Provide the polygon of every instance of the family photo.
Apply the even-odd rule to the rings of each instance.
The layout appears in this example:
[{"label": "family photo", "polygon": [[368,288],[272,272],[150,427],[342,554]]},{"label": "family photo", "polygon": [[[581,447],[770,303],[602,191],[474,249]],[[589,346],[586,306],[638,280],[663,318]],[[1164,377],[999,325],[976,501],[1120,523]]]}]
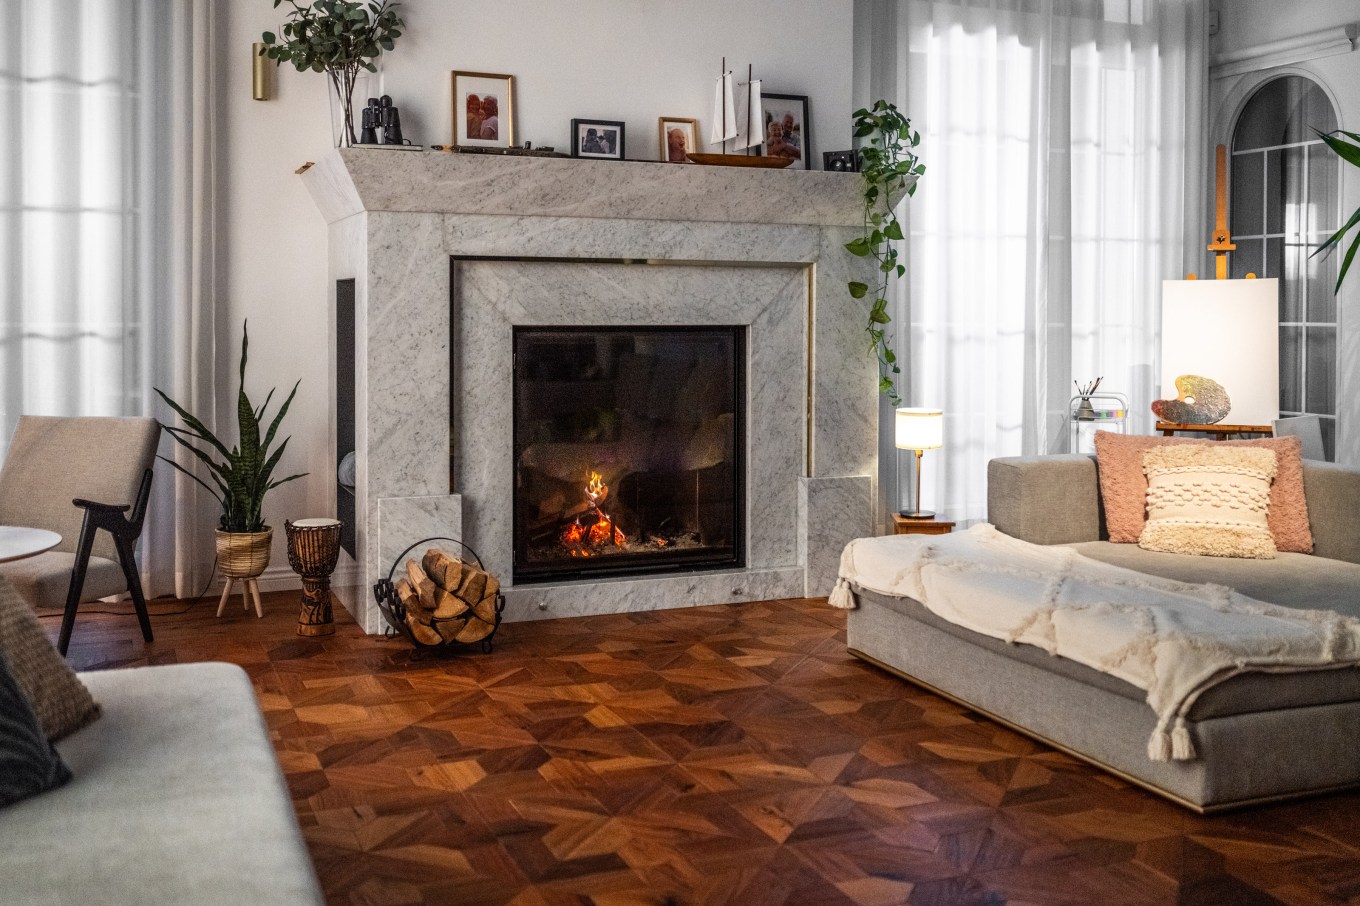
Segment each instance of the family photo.
[{"label": "family photo", "polygon": [[470,92],[466,97],[465,105],[467,121],[466,133],[469,137],[485,140],[499,140],[499,100],[493,93],[481,96]]},{"label": "family photo", "polygon": [[506,148],[514,143],[513,100],[514,79],[509,75],[474,72],[453,71],[451,96],[455,145],[482,148]]},{"label": "family photo", "polygon": [[783,158],[797,162],[794,166],[808,168],[809,143],[808,134],[807,97],[765,94],[762,99],[764,112],[764,152],[767,156]]},{"label": "family photo", "polygon": [[624,123],[620,121],[606,121],[579,119],[571,119],[572,157],[618,160],[624,159]]}]

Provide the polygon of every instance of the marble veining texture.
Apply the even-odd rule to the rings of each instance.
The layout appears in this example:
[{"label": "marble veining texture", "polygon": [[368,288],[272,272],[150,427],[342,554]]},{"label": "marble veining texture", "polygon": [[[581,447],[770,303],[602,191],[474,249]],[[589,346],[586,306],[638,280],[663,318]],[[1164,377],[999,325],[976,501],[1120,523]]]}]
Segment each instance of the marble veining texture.
[{"label": "marble veining texture", "polygon": [[[365,593],[365,612],[361,622],[366,632],[375,633],[383,631],[385,624],[371,594],[372,583],[388,575],[397,558],[411,545],[425,538],[446,537],[462,541],[462,501],[460,495],[437,495],[420,497],[392,497],[379,499],[377,505],[377,558],[379,566],[366,586],[360,590]],[[406,555],[418,560],[423,557],[425,545]],[[457,545],[446,545],[447,550],[458,551]]]},{"label": "marble veining texture", "polygon": [[[850,300],[843,284],[872,274],[842,248],[860,214],[826,201],[849,185],[841,174],[757,173],[711,168],[539,161],[420,154],[398,155],[358,151],[330,156],[304,175],[330,228],[330,277],[356,279],[356,395],[358,599],[342,600],[370,632],[382,629],[367,592],[401,547],[432,533],[433,525],[461,524],[462,535],[508,582],[510,538],[510,327],[516,324],[739,324],[748,326],[748,566],[745,570],[508,588],[508,620],[799,595],[824,586],[851,526],[871,521],[876,470],[877,399],[874,363],[864,356],[863,303]],[[510,258],[502,261],[464,261],[467,256]],[[452,453],[457,487],[449,486]],[[808,475],[831,484],[803,484]]]},{"label": "marble veining texture", "polygon": [[830,594],[837,577],[840,555],[850,540],[872,534],[872,481],[866,476],[834,478],[807,478],[800,481],[800,502],[804,517],[798,546],[804,554],[805,578],[804,597],[817,597]]},{"label": "marble veining texture", "polygon": [[502,577],[510,574],[513,545],[509,489],[513,487],[512,388],[512,327],[572,325],[682,326],[692,324],[748,325],[748,486],[748,563],[753,569],[796,564],[797,480],[804,466],[802,421],[787,415],[805,410],[806,383],[804,317],[807,296],[806,269],[467,261],[456,266],[454,301],[458,330],[454,372],[462,392],[455,422],[455,473],[458,492],[481,505],[468,509],[465,527],[470,541]]},{"label": "marble veining texture", "polygon": [[[340,150],[310,169],[318,172],[309,182],[324,216],[353,212],[356,199],[368,211],[618,218],[700,222],[831,225],[853,225],[862,221],[861,187],[858,175],[789,169],[769,170],[625,161],[621,162],[424,152],[399,153],[353,148]],[[347,185],[336,171],[336,157],[351,179]]]},{"label": "marble veining texture", "polygon": [[800,565],[781,569],[728,571],[553,585],[526,585],[505,589],[506,603],[503,619],[509,622],[614,613],[634,612],[718,603],[735,603],[797,597],[803,594],[804,570]]}]

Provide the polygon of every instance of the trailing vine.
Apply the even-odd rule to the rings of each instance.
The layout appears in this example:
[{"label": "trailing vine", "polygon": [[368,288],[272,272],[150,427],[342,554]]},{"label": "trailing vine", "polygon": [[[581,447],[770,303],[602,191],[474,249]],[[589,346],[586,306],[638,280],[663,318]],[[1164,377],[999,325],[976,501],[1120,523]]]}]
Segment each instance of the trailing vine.
[{"label": "trailing vine", "polygon": [[904,276],[907,268],[898,262],[898,250],[892,243],[905,239],[893,207],[903,191],[909,196],[914,194],[917,179],[926,171],[914,150],[920,143],[920,134],[911,130],[910,121],[891,103],[880,99],[869,108],[854,112],[854,137],[869,140],[860,150],[864,206],[864,235],[846,244],[846,250],[859,257],[872,258],[878,263],[878,277],[874,287],[859,281],[848,282],[849,294],[856,299],[872,298],[866,330],[870,338],[869,350],[878,360],[881,393],[888,396],[894,406],[902,405],[894,377],[901,373],[897,356],[888,342],[886,327],[892,320],[887,310],[887,296],[890,280]]}]

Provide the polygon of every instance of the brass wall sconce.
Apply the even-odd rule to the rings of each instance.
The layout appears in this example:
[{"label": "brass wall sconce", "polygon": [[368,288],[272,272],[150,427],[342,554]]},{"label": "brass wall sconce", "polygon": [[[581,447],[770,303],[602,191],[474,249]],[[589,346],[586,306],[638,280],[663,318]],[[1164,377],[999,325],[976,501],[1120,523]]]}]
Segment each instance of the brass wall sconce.
[{"label": "brass wall sconce", "polygon": [[272,95],[272,79],[271,72],[273,68],[272,61],[262,53],[267,45],[257,42],[252,45],[252,96],[254,100],[261,101],[270,100]]}]

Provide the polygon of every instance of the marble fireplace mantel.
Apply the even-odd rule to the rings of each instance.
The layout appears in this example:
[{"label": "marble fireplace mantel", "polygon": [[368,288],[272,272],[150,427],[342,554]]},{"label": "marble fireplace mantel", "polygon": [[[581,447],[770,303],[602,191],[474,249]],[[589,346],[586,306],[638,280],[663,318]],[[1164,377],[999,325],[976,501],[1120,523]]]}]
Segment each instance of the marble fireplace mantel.
[{"label": "marble fireplace mantel", "polygon": [[862,303],[847,296],[845,281],[867,278],[865,264],[843,251],[862,219],[859,178],[854,174],[356,149],[332,152],[302,175],[329,227],[332,326],[335,322],[335,281],[354,279],[357,587],[341,593],[342,601],[369,633],[384,628],[368,590],[406,546],[424,537],[446,535],[467,541],[504,580],[510,576],[511,336],[515,325],[744,325],[748,339],[747,559],[742,569],[514,586],[506,582],[507,621],[827,594],[845,541],[872,531],[876,495],[878,402],[876,366],[865,350]]}]

